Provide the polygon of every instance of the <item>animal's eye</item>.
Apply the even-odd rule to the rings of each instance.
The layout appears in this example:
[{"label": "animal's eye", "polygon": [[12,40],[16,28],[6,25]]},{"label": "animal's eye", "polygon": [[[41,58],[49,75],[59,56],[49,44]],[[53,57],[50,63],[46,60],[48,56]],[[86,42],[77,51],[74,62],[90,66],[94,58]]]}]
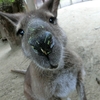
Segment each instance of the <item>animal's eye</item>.
[{"label": "animal's eye", "polygon": [[23,29],[19,29],[17,33],[17,37],[19,35],[23,36],[24,34],[24,33]]},{"label": "animal's eye", "polygon": [[53,24],[55,24],[56,18],[57,17],[50,17],[49,22]]}]

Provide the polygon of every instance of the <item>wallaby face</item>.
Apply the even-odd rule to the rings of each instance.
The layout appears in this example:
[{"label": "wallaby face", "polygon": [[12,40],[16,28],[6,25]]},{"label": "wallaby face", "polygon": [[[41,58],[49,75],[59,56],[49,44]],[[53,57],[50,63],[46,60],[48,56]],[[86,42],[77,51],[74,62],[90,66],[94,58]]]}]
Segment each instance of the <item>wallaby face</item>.
[{"label": "wallaby face", "polygon": [[49,0],[49,1],[45,3],[42,7],[37,10],[34,11],[27,14],[27,13],[25,14],[13,15],[13,17],[10,15],[6,16],[6,15],[3,16],[9,17],[11,22],[15,24],[16,28],[17,34],[19,34],[23,35],[22,40],[22,48],[24,52],[24,54],[28,57],[34,62],[36,63],[38,67],[40,67],[44,69],[57,69],[63,66],[63,55],[64,51],[63,50],[66,43],[66,39],[64,34],[60,28],[59,27],[57,23],[57,9],[59,4],[59,0]]},{"label": "wallaby face", "polygon": [[[30,13],[24,20],[27,20],[27,23],[22,23],[23,27],[20,29],[24,29],[24,33],[25,32],[22,39],[22,47],[25,54],[27,56],[33,60],[39,67],[46,69],[55,69],[63,66],[63,49],[65,45],[63,41],[66,41],[64,36],[59,27],[57,23],[57,15],[53,14],[53,12],[51,10],[55,8],[47,8],[43,6],[39,9]],[[51,2],[55,2],[53,1],[51,0]],[[57,13],[57,12],[58,11],[54,12]],[[57,6],[58,8],[58,5]],[[44,9],[45,8],[47,9]]]}]

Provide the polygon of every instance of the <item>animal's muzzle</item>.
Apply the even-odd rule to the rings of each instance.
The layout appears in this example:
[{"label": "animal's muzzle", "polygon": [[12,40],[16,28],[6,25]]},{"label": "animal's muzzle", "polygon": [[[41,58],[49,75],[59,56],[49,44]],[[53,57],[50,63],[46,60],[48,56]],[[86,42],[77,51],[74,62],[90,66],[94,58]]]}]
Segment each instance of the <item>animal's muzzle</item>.
[{"label": "animal's muzzle", "polygon": [[49,55],[52,51],[52,49],[54,45],[54,43],[53,38],[51,33],[47,31],[45,31],[40,34],[36,36],[32,36],[30,37],[28,43],[29,41],[29,43],[33,49],[35,53],[38,53],[40,55],[45,56]]}]

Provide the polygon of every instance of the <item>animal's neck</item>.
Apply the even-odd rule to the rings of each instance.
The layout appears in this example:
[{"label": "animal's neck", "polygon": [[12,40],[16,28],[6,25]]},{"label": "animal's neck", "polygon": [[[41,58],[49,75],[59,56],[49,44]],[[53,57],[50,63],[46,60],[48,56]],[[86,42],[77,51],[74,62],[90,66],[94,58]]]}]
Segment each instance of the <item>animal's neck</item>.
[{"label": "animal's neck", "polygon": [[46,70],[39,67],[35,64],[32,62],[31,65],[32,69],[30,69],[34,71],[33,72],[37,74],[39,77],[44,78],[49,78],[57,75],[58,72],[62,70],[61,69],[53,70]]}]

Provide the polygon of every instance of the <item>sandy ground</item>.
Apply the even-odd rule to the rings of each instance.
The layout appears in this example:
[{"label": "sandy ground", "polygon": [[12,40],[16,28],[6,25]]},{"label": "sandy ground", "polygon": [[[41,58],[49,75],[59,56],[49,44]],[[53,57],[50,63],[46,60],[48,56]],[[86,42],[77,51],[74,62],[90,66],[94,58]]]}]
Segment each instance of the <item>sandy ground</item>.
[{"label": "sandy ground", "polygon": [[[100,6],[100,2],[96,1],[91,1],[81,4],[76,4],[72,6],[67,7],[60,10],[59,9],[59,13],[58,20],[59,18],[59,23],[64,30],[66,31],[68,38],[68,45],[71,45],[71,48],[75,50],[83,59],[84,65],[85,65],[86,73],[85,84],[86,92],[88,100],[100,100],[100,85],[98,85],[96,81],[96,77],[100,78]],[[20,48],[19,47],[15,48],[16,49],[12,51],[10,48],[8,43],[2,43],[0,40],[0,100],[26,100],[23,94],[23,88],[24,76],[22,75],[17,74],[13,73],[10,72],[11,69],[26,69],[29,64],[30,61],[26,58],[24,56]],[[71,97],[72,100],[77,100],[77,93],[75,92]]]}]

